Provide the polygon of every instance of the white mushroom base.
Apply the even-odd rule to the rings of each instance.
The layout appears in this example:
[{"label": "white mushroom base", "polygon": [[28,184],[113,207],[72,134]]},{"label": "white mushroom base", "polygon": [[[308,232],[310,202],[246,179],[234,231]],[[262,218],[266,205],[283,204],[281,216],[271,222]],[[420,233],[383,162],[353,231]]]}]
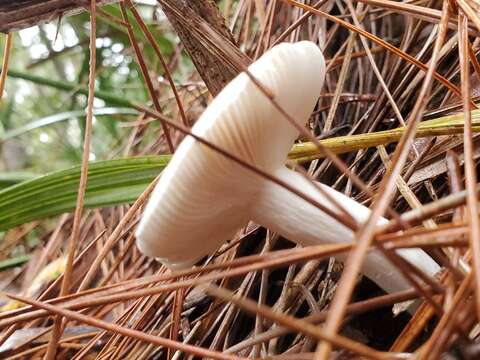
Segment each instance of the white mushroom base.
[{"label": "white mushroom base", "polygon": [[[264,190],[260,194],[253,211],[252,220],[287,238],[304,246],[334,243],[349,243],[355,240],[354,234],[349,228],[338,222],[310,203],[273,182],[265,180]],[[405,290],[412,287],[399,270],[394,267],[384,256],[377,251],[373,251],[366,257],[362,270],[363,274],[389,293]],[[283,167],[276,172],[274,175],[338,214],[339,212],[334,204],[324,196],[320,192],[311,182],[302,175]],[[346,209],[359,224],[365,223],[370,213],[369,209],[341,193],[321,183],[315,183]],[[397,254],[430,276],[436,274],[440,269],[439,265],[427,254],[422,249],[397,249]],[[385,223],[387,219],[381,219],[380,223]]]}]

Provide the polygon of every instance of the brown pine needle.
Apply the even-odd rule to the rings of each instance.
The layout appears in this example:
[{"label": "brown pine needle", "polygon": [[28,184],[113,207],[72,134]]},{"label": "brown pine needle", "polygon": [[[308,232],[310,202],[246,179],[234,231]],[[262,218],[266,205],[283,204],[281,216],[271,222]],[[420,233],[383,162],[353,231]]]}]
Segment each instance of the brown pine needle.
[{"label": "brown pine needle", "polygon": [[186,352],[198,356],[202,356],[214,359],[223,360],[245,360],[245,358],[232,355],[227,355],[186,344],[181,343],[164,338],[148,334],[143,332],[130,329],[113,324],[88,316],[56,306],[44,303],[16,295],[6,294],[6,296],[44,310],[48,311],[49,313],[56,314],[63,317],[103,329],[116,334],[121,334],[128,337],[132,337],[142,341]]},{"label": "brown pine needle", "polygon": [[[448,18],[448,4],[445,0],[439,34],[435,42],[430,64],[417,100],[410,116],[407,127],[393,155],[390,166],[386,168],[386,173],[380,184],[378,195],[375,199],[371,215],[362,229],[358,232],[356,237],[357,243],[356,248],[349,255],[345,263],[345,270],[341,278],[334,298],[331,305],[331,311],[327,319],[325,327],[327,334],[334,336],[338,331],[345,314],[346,308],[351,298],[357,275],[373,239],[375,229],[379,219],[383,214],[391,199],[389,198],[395,188],[396,178],[401,175],[401,170],[408,156],[408,149],[412,145],[416,128],[422,113],[426,106],[426,100],[429,94],[437,63],[438,55],[446,34]],[[328,342],[321,342],[317,349],[315,360],[327,359],[332,348]]]},{"label": "brown pine needle", "polygon": [[[88,178],[88,164],[90,157],[90,153],[93,119],[93,112],[96,70],[96,0],[90,0],[90,44],[89,48],[90,52],[89,82],[89,86],[86,115],[85,135],[83,149],[81,174],[73,223],[72,231],[69,244],[66,265],[60,292],[61,297],[66,295],[71,291],[72,281],[73,264],[78,246],[80,232],[80,227],[84,206],[84,198],[86,190]],[[47,351],[45,356],[46,360],[51,360],[55,359],[59,340],[63,331],[64,325],[61,316],[56,316],[52,334]]]},{"label": "brown pine needle", "polygon": [[[10,74],[9,88],[20,91],[2,102],[0,132],[38,115],[34,109],[43,108],[36,85],[47,86],[46,95],[69,99],[82,84],[88,70],[89,107],[93,96],[93,79],[101,86],[94,94],[114,109],[116,99],[139,111],[138,118],[103,117],[91,148],[104,159],[169,153],[186,135],[255,174],[286,188],[323,210],[323,205],[251,164],[192,133],[190,127],[229,80],[243,70],[282,115],[276,121],[289,121],[301,134],[289,153],[287,165],[303,176],[329,185],[373,209],[371,221],[361,225],[352,220],[349,208],[340,207],[331,215],[358,233],[356,242],[301,248],[250,222],[217,250],[191,268],[175,273],[141,254],[135,243],[135,228],[156,181],[143,190],[132,185],[140,196],[132,203],[82,211],[82,185],[87,179],[86,148],[91,129],[86,131],[76,212],[8,230],[0,243],[0,263],[7,263],[21,253],[31,256],[26,264],[2,271],[2,284],[20,295],[22,308],[0,312],[0,357],[89,358],[180,359],[207,358],[325,359],[329,357],[433,360],[455,353],[470,359],[479,358],[480,280],[480,224],[477,215],[480,190],[476,173],[480,159],[480,61],[480,4],[470,0],[433,2],[377,0],[313,1],[280,0],[216,1],[159,0],[155,6],[133,1],[97,0],[98,40],[97,69],[86,66],[94,38],[85,15],[72,19],[67,10],[59,17],[57,31],[40,27],[52,42],[36,38],[31,42],[46,45],[45,56],[37,60],[21,32],[18,52],[10,52],[12,31],[36,24],[49,14],[34,13],[53,5],[55,0],[0,2],[0,18],[6,37],[0,90]],[[281,102],[245,69],[276,43],[310,40],[322,49],[327,64],[324,85],[305,127],[283,110]],[[383,253],[412,286],[408,291],[385,295],[371,282],[357,275],[364,258],[372,251]],[[421,248],[444,268],[436,277],[428,277],[396,255],[411,248]],[[91,172],[85,202],[117,192],[114,183],[96,191],[97,176]],[[42,147],[63,150],[70,139],[52,125],[40,131],[55,135],[56,143],[42,143]],[[46,157],[38,149],[34,131],[10,142],[35,150],[35,159]],[[0,183],[9,164],[9,142],[0,143]],[[55,112],[77,110],[83,99],[73,100],[71,109],[60,102],[44,107]],[[63,88],[62,75],[68,75],[79,70],[79,83]],[[75,258],[66,271],[53,261],[67,255]],[[79,39],[74,46],[67,45],[67,26],[71,26]],[[71,4],[67,9],[92,11],[90,2]],[[0,211],[14,217],[23,199]],[[53,275],[36,284],[35,275],[47,271]],[[27,69],[21,84],[12,78]],[[387,217],[385,224],[373,226],[379,216]],[[405,311],[418,311],[410,319]],[[141,171],[133,177],[148,176]]]},{"label": "brown pine needle", "polygon": [[3,59],[1,71],[0,76],[0,100],[2,99],[4,91],[5,85],[6,80],[8,72],[10,57],[13,40],[14,33],[8,33],[6,36],[4,48]]},{"label": "brown pine needle", "polygon": [[469,227],[469,237],[472,257],[473,259],[473,271],[475,275],[475,285],[476,303],[477,319],[480,320],[480,229],[479,208],[475,188],[477,184],[476,166],[473,155],[474,151],[473,141],[472,122],[470,111],[470,68],[468,58],[468,34],[466,30],[468,25],[468,20],[466,16],[460,13],[458,20],[459,30],[459,52],[463,106],[463,111],[465,116],[464,137],[465,171],[465,182],[467,193],[467,216]]},{"label": "brown pine needle", "polygon": [[209,286],[206,290],[206,292],[225,301],[231,302],[240,307],[254,314],[259,314],[293,330],[300,332],[320,340],[324,340],[335,346],[346,349],[358,354],[365,356],[370,359],[389,359],[390,355],[376,351],[366,346],[339,335],[331,337],[321,328],[303,320],[295,318],[286,314],[278,313],[264,305],[259,304],[253,301],[243,297],[234,296],[232,292],[213,286]]},{"label": "brown pine needle", "polygon": [[[430,67],[420,62],[408,54],[400,50],[394,46],[374,35],[336,17],[319,10],[293,0],[281,0],[320,16],[322,16],[340,25],[365,37],[397,55],[426,72],[427,72]],[[444,85],[455,94],[460,97],[461,95],[460,90],[444,77],[434,71],[433,77]]]}]

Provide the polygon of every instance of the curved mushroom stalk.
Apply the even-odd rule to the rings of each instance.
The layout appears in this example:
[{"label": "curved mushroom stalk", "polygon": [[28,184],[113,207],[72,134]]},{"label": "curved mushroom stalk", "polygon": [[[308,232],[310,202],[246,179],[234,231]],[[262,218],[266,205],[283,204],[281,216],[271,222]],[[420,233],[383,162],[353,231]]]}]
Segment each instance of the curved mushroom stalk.
[{"label": "curved mushroom stalk", "polygon": [[[231,238],[239,228],[252,219],[303,245],[352,241],[354,237],[349,230],[322,211],[281,187],[188,136],[181,143],[159,181],[146,207],[136,233],[138,247],[144,254],[158,258],[173,270],[188,267],[203,257],[214,252],[223,243]],[[192,133],[265,172],[279,177],[293,187],[332,207],[307,180],[300,175],[286,169],[284,165],[288,152],[299,134],[296,129],[260,90],[250,77],[242,72],[219,93],[192,128]],[[306,41],[293,44],[281,44],[272,48],[248,68],[250,72],[275,98],[284,111],[301,124],[306,123],[318,99],[325,75],[325,64],[323,56],[316,44]],[[409,287],[394,267],[374,252],[366,261],[363,272],[387,291],[398,291]],[[368,209],[336,191],[320,185],[346,207],[361,224],[368,215]],[[400,252],[411,262],[431,275],[439,268],[422,250]]]},{"label": "curved mushroom stalk", "polygon": [[[333,243],[349,243],[355,240],[354,233],[347,227],[324,213],[324,212],[302,198],[279,185],[270,181],[265,181],[264,188],[258,197],[252,212],[252,220],[261,225],[266,227],[288,239],[293,240],[299,244],[305,246]],[[358,224],[365,223],[370,213],[370,209],[326,185],[316,182],[315,185],[309,180],[300,174],[281,166],[275,173],[275,176],[336,213],[340,213],[336,206],[316,188],[319,187],[339,204],[343,206]],[[388,293],[404,290],[412,286],[392,265],[382,254],[374,251],[365,260],[362,273]],[[432,275],[440,270],[439,266],[422,249],[401,249],[396,252],[405,259],[427,274]],[[385,223],[387,219],[381,219],[381,223]]]}]

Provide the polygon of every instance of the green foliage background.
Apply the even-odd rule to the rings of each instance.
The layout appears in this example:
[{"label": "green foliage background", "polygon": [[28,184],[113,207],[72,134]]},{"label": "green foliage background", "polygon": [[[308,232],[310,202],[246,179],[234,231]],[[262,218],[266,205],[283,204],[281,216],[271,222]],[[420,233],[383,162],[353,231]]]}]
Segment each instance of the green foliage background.
[{"label": "green foliage background", "polygon": [[[80,163],[84,124],[83,112],[86,104],[85,90],[88,78],[89,53],[88,49],[89,21],[88,12],[76,16],[62,18],[60,23],[49,23],[23,30],[15,35],[10,64],[10,75],[6,84],[6,91],[0,105],[0,139],[2,147],[0,165],[3,178],[6,171],[18,171],[30,173],[45,173],[70,167]],[[124,28],[107,17],[103,15],[98,17],[96,90],[99,95],[95,102],[97,113],[106,106],[111,110],[109,114],[95,116],[91,160],[105,160],[118,156],[129,133],[129,128],[121,125],[135,120],[136,112],[127,108],[130,102],[148,103],[148,97],[126,33]],[[153,5],[141,4],[138,8],[156,39],[164,56],[169,60],[179,55],[174,52],[179,41],[175,34],[171,31],[167,21]],[[160,78],[164,72],[161,65],[136,24],[132,21],[137,38],[148,66]],[[176,67],[175,78],[180,81],[191,71],[189,59],[180,53],[181,58]],[[122,18],[117,4],[101,8],[104,12],[115,18]],[[155,135],[155,124],[144,137],[146,142]],[[158,95],[167,100],[170,95],[165,85],[165,94]],[[47,126],[41,124],[44,119],[51,119]],[[2,49],[6,38],[2,35],[0,42]]]}]

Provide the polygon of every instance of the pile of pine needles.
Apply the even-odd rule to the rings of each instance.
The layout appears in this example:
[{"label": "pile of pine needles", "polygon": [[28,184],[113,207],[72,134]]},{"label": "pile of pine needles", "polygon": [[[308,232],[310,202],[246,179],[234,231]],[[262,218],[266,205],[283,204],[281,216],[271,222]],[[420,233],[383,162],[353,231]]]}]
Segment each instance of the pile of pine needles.
[{"label": "pile of pine needles", "polygon": [[[318,138],[354,136],[403,127],[395,139],[361,144],[340,155],[330,155],[302,163],[310,175],[371,207],[374,213],[384,215],[390,206],[394,215],[382,232],[368,225],[358,231],[355,244],[330,245],[302,248],[252,223],[239,230],[235,238],[190,270],[172,273],[154,260],[141,255],[135,245],[134,230],[153,185],[149,186],[134,204],[91,210],[83,209],[84,192],[88,182],[88,157],[92,127],[93,85],[95,78],[95,24],[102,19],[101,8],[91,4],[90,84],[82,170],[75,213],[62,215],[52,226],[44,226],[43,240],[23,267],[10,270],[3,278],[8,300],[0,314],[0,358],[137,359],[230,359],[253,358],[288,359],[366,358],[371,359],[480,359],[479,327],[480,309],[480,232],[477,185],[478,136],[472,123],[480,77],[480,28],[479,3],[473,0],[397,2],[385,0],[300,1],[288,0],[223,1],[221,14],[231,32],[230,39],[220,34],[229,30],[207,23],[219,36],[213,39],[196,23],[182,20],[178,1],[160,1],[170,19],[177,16],[174,28],[184,27],[181,36],[187,51],[194,45],[202,48],[202,56],[223,57],[224,77],[212,80],[199,66],[182,84],[175,84],[170,77],[176,70],[178,59],[164,59],[156,47],[169,81],[159,84],[152,82],[155,70],[147,68],[127,14],[133,15],[152,45],[156,46],[130,0],[119,3],[124,18],[115,20],[127,29],[152,102],[142,106],[152,109],[131,125],[131,134],[122,148],[125,155],[171,153],[185,134],[163,122],[155,142],[142,141],[160,111],[187,128],[194,122],[218,87],[213,81],[225,81],[249,61],[256,58],[275,43],[308,39],[323,45],[328,68],[324,88],[307,127]],[[411,290],[387,295],[357,273],[367,251],[377,247],[389,252],[399,248],[422,247],[443,266],[443,271],[423,284],[414,269],[399,263],[397,271],[413,278]],[[416,130],[421,122],[455,114],[461,121],[457,127],[416,137]],[[0,247],[4,258],[41,222],[36,221],[9,231]],[[405,309],[410,300],[416,300],[412,317]],[[6,75],[9,41],[6,48],[2,76]],[[209,4],[209,11],[217,11],[210,1],[196,1],[191,4]],[[335,255],[345,255],[347,266],[335,260]]]}]

